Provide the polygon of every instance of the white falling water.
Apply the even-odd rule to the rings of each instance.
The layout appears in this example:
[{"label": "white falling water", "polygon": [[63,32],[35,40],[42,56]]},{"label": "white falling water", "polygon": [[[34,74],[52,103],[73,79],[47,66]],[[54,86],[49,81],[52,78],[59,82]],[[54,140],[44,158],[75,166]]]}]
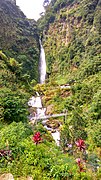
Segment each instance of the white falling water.
[{"label": "white falling water", "polygon": [[[36,112],[32,114],[31,113],[29,117],[30,121],[37,119],[35,118],[39,118],[42,119],[40,118],[45,117],[46,108],[43,108],[42,103],[41,97],[40,96],[38,92],[36,92],[37,96],[38,97],[33,96],[29,99],[28,104],[31,108],[32,107],[36,108]],[[56,129],[57,130],[53,133],[51,133],[53,138],[55,141],[58,147],[60,143],[59,144],[60,140],[60,132]],[[52,131],[54,129],[47,127],[46,123],[47,121],[48,120],[43,120],[42,123],[44,126],[48,131]]]},{"label": "white falling water", "polygon": [[39,40],[40,46],[40,57],[39,66],[40,80],[40,84],[43,84],[45,82],[46,74],[46,65],[45,54],[44,49],[42,45],[41,40]]},{"label": "white falling water", "polygon": [[60,144],[60,133],[57,129],[56,132],[52,133],[51,133],[53,138],[55,141],[58,147]]},{"label": "white falling water", "polygon": [[28,102],[28,105],[32,107],[41,108],[42,108],[42,104],[40,96],[34,97],[33,95]]}]

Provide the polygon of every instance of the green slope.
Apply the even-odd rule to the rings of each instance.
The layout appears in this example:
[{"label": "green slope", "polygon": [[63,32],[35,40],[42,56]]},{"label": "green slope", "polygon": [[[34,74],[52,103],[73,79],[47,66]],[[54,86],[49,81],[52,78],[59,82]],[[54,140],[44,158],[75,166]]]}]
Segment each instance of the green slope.
[{"label": "green slope", "polygon": [[[83,78],[90,75],[95,73],[101,70],[100,64],[101,42],[100,36],[101,34],[101,24],[100,20],[101,14],[100,8],[101,4],[100,0],[84,0],[78,1],[74,0],[70,1],[65,1],[59,0],[57,1],[51,1],[50,5],[47,9],[45,16],[40,19],[39,22],[39,26],[41,29],[44,25],[44,46],[46,55],[47,67],[47,71],[50,75],[50,73],[55,76],[56,76],[57,81],[59,78],[60,80],[60,75],[64,77],[65,77],[65,82],[72,78],[78,79]],[[53,13],[54,15],[54,20],[53,17]],[[88,71],[87,73],[87,69],[88,67]],[[57,80],[58,75],[59,77]]]},{"label": "green slope", "polygon": [[27,74],[28,75],[30,80],[35,79],[37,82],[38,80],[38,67],[39,53],[39,49],[38,34],[36,22],[33,20],[31,20],[27,19],[23,13],[19,8],[19,7],[9,1],[4,0],[0,0],[0,22],[1,26],[0,31],[0,47],[8,56],[13,57],[20,63],[22,63],[22,67],[23,75]]}]

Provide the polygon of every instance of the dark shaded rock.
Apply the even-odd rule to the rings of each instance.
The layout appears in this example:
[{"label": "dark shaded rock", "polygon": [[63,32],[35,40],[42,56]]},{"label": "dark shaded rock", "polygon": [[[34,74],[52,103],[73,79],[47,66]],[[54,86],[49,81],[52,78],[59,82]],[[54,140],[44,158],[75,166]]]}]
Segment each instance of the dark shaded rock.
[{"label": "dark shaded rock", "polygon": [[54,129],[58,128],[60,125],[60,123],[58,121],[54,120],[48,120],[46,123],[47,127]]},{"label": "dark shaded rock", "polygon": [[52,131],[51,129],[51,133],[55,133],[56,131],[54,128]]}]

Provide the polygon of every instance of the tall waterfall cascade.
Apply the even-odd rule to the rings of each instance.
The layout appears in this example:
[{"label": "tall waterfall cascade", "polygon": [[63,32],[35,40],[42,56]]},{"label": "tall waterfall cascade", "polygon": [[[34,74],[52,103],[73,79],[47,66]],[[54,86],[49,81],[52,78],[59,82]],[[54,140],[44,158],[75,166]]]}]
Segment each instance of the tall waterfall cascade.
[{"label": "tall waterfall cascade", "polygon": [[[48,127],[46,124],[47,121],[46,116],[46,108],[44,108],[42,104],[42,100],[38,92],[36,92],[36,95],[38,96],[33,96],[29,99],[28,103],[29,107],[36,108],[36,111],[30,113],[29,118],[30,121],[33,121],[34,119],[34,122],[38,120],[37,119],[45,118],[46,119],[42,121],[42,123],[46,129],[52,131],[53,129]],[[39,40],[40,46],[40,52],[39,67],[39,72],[40,78],[39,76],[40,84],[41,84],[45,83],[46,75],[46,64],[45,55],[44,48],[43,48],[41,40]],[[58,147],[59,145],[60,137],[60,133],[56,128],[56,131],[51,133],[53,138],[55,141]]]},{"label": "tall waterfall cascade", "polygon": [[44,48],[43,48],[41,40],[39,40],[40,46],[40,54],[39,67],[39,72],[40,76],[39,81],[40,79],[40,84],[43,84],[45,82],[46,74],[46,64],[45,55]]}]

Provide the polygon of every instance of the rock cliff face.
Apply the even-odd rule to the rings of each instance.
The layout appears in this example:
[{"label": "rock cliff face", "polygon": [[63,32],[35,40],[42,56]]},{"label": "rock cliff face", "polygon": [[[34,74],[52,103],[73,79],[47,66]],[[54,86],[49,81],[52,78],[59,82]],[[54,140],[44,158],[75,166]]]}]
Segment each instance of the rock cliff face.
[{"label": "rock cliff face", "polygon": [[23,69],[23,74],[28,74],[30,79],[35,79],[37,82],[38,76],[38,69],[39,49],[39,44],[38,39],[37,26],[35,21],[27,19],[26,17],[16,4],[15,5],[16,1],[14,0],[0,0],[0,26],[1,24],[0,31],[0,47],[6,55],[16,58],[17,61],[21,63],[22,63]]},{"label": "rock cliff face", "polygon": [[[83,66],[88,66],[87,63],[89,63],[92,67],[93,65],[93,60],[95,64],[99,64],[98,57],[101,52],[100,42],[101,24],[100,18],[101,16],[101,10],[100,12],[101,1],[99,0],[64,0],[55,0],[57,1],[52,0],[50,6],[47,7],[47,9],[46,14],[42,20],[40,18],[39,23],[40,27],[44,26],[44,39],[45,37],[44,46],[46,54],[47,66],[48,66],[47,71],[48,69],[49,74],[56,76],[56,78],[54,79],[61,80],[60,76],[64,76],[65,80],[73,78],[75,73],[75,77],[79,79],[79,78],[84,77],[86,73],[91,74],[91,72],[83,72],[82,67]],[[94,60],[94,57],[98,59]],[[89,70],[92,71],[93,73],[93,70]],[[81,73],[81,75],[78,74]]]}]

